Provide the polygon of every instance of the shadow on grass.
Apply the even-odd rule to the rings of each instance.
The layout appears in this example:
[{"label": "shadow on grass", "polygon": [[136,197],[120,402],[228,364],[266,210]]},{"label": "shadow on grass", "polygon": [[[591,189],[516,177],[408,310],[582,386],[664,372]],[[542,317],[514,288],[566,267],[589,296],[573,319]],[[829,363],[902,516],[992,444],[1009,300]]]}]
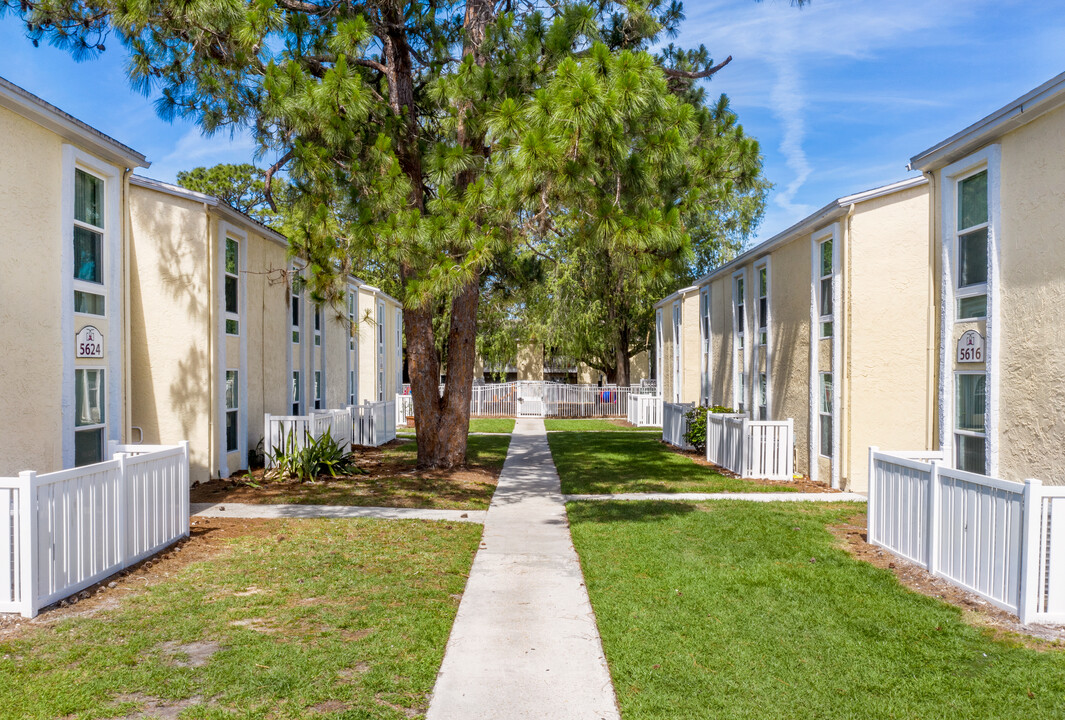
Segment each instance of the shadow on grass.
[{"label": "shadow on grass", "polygon": [[684,502],[660,501],[642,501],[638,502],[628,501],[581,501],[567,503],[567,514],[571,523],[655,522],[690,514],[696,511],[695,504]]}]

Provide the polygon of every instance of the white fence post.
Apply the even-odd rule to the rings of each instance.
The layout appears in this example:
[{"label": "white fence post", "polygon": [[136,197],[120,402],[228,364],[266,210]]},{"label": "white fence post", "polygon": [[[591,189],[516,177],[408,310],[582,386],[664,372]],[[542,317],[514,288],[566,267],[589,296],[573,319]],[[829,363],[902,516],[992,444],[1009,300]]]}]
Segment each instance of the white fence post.
[{"label": "white fence post", "polygon": [[926,568],[930,574],[937,575],[939,563],[938,553],[941,543],[941,507],[942,495],[941,488],[940,463],[932,459],[929,482],[928,515],[927,531],[928,539],[928,546],[926,558]]},{"label": "white fence post", "polygon": [[1042,561],[1040,550],[1040,537],[1042,509],[1042,482],[1037,479],[1027,479],[1024,485],[1023,522],[1018,605],[1018,615],[1021,623],[1026,625],[1033,619],[1038,609],[1038,596],[1040,589],[1040,568]]},{"label": "white fence post", "polygon": [[874,537],[878,537],[879,529],[876,522],[878,506],[877,499],[877,494],[879,490],[877,486],[875,458],[875,454],[879,452],[879,446],[870,446],[869,450],[868,469],[868,493],[866,509],[867,511],[867,525],[866,542],[872,545]]},{"label": "white fence post", "polygon": [[741,425],[742,430],[740,447],[741,449],[741,457],[737,466],[742,469],[740,473],[742,477],[750,477],[752,469],[750,461],[753,455],[753,438],[750,433],[748,416],[744,416]]},{"label": "white fence post", "polygon": [[190,532],[190,490],[191,486],[190,477],[190,464],[189,441],[184,440],[179,443],[182,449],[183,461],[180,471],[183,499],[182,520],[184,531],[184,536],[189,536]]},{"label": "white fence post", "polygon": [[20,481],[19,498],[19,528],[20,532],[19,549],[20,595],[21,613],[23,617],[31,618],[37,615],[38,564],[35,550],[37,545],[36,539],[38,530],[36,471],[24,471],[19,474]]},{"label": "white fence post", "polygon": [[787,435],[785,447],[783,451],[786,455],[785,463],[787,476],[790,481],[794,481],[794,418],[787,418]]}]

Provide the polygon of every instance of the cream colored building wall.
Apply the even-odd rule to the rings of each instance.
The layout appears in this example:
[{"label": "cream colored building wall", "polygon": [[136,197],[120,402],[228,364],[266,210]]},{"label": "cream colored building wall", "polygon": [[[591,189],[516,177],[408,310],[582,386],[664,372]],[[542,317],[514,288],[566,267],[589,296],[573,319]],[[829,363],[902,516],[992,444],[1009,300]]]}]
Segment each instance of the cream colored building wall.
[{"label": "cream colored building wall", "polygon": [[62,392],[63,372],[61,325],[60,243],[64,241],[60,211],[62,199],[62,140],[56,135],[10,111],[0,108],[0,149],[4,170],[0,186],[0,215],[4,220],[0,233],[11,265],[0,288],[0,339],[12,360],[0,366],[0,386],[6,388],[2,427],[4,440],[0,456],[0,476],[12,476],[23,470],[47,472],[63,468]]},{"label": "cream colored building wall", "polygon": [[929,400],[936,392],[935,377],[936,349],[934,341],[937,312],[933,290],[929,235],[929,186],[924,185],[859,204],[851,218],[845,255],[844,314],[843,434],[841,440],[841,485],[852,491],[865,491],[868,487],[868,451],[871,444],[886,449],[931,449],[935,444]]},{"label": "cream colored building wall", "polygon": [[378,399],[378,327],[377,322],[379,301],[384,303],[384,353],[383,400],[392,402],[396,393],[401,392],[401,387],[397,382],[396,330],[398,325],[402,338],[402,322],[397,323],[397,312],[401,307],[395,300],[376,294],[362,286],[359,291],[358,331],[359,335],[359,386],[358,391],[360,403],[368,401],[375,403]]},{"label": "cream colored building wall", "polygon": [[336,307],[331,305],[324,308],[323,327],[323,349],[326,361],[325,365],[326,369],[325,390],[323,400],[326,408],[345,408],[348,403],[348,359],[350,335],[346,306]]},{"label": "cream colored building wall", "polygon": [[768,373],[770,385],[770,420],[793,419],[795,439],[795,470],[804,474],[809,472],[809,460],[810,306],[811,298],[810,235],[804,235],[779,247],[771,253],[769,285],[770,323],[769,332],[770,360]]},{"label": "cream colored building wall", "polygon": [[710,383],[712,404],[735,408],[736,402],[733,391],[733,348],[734,344],[732,314],[732,283],[731,276],[715,278],[709,282],[711,310],[711,334],[712,338]]},{"label": "cream colored building wall", "polygon": [[1000,364],[999,476],[1013,480],[1037,478],[1048,484],[1065,484],[1065,351],[1065,324],[1062,310],[1065,306],[1065,167],[1060,156],[1065,142],[1065,110],[1058,109],[1004,136],[1001,142],[1001,220],[1000,261],[1001,344],[997,359]]},{"label": "cream colored building wall", "polygon": [[544,381],[544,356],[543,345],[537,342],[519,345],[517,359],[517,380],[522,381]]},{"label": "cream colored building wall", "polygon": [[641,351],[630,359],[630,386],[638,386],[641,380],[650,378],[650,353],[647,351]]},{"label": "cream colored building wall", "polygon": [[287,415],[290,411],[290,378],[286,353],[291,336],[287,285],[282,272],[288,265],[287,248],[271,239],[249,232],[248,236],[245,286],[247,299],[247,319],[245,324],[248,337],[246,381],[248,385],[248,447],[254,450],[265,434],[264,425],[264,414]]},{"label": "cream colored building wall", "polygon": [[131,407],[132,425],[142,429],[145,444],[171,444],[187,439],[190,444],[190,478],[195,482],[207,479],[212,471],[211,374],[214,342],[210,323],[211,286],[206,259],[209,255],[207,216],[202,203],[132,186],[130,200],[131,233],[130,238]]},{"label": "cream colored building wall", "polygon": [[673,331],[673,299],[671,301],[660,306],[662,321],[662,360],[661,364],[662,376],[658,382],[664,402],[673,402],[674,398],[673,389],[674,368],[673,361],[674,354]]},{"label": "cream colored building wall", "polygon": [[699,293],[695,291],[684,295],[682,301],[681,353],[681,389],[680,400],[684,403],[698,404],[700,400],[701,360],[699,342],[700,338],[699,321]]}]

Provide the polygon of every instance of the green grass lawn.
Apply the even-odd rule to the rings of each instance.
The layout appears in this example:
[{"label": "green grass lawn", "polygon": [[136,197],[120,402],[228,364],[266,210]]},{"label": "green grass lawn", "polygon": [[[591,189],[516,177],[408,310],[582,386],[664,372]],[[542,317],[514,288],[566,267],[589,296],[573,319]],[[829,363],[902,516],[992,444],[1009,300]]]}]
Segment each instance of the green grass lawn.
[{"label": "green grass lawn", "polygon": [[[486,436],[474,436],[468,437],[467,446],[467,461],[469,465],[482,467],[498,471],[502,469],[510,443],[510,437],[488,435]],[[384,452],[386,456],[403,462],[413,467],[417,461],[417,442],[407,442],[385,448]]]},{"label": "green grass lawn", "polygon": [[262,522],[257,532],[230,539],[220,555],[182,568],[175,576],[142,589],[134,577],[126,581],[132,588],[111,610],[24,630],[19,637],[0,640],[0,715],[12,718],[92,718],[126,716],[173,717],[184,707],[182,718],[363,718],[400,719],[424,713],[481,531],[480,526],[406,521],[350,521],[302,520]]},{"label": "green grass lawn", "polygon": [[837,546],[827,527],[863,510],[858,506],[722,501],[700,505],[685,503],[570,503],[569,518],[624,719],[729,718],[1065,718],[1065,650],[1031,650],[1016,642],[997,640],[960,620],[961,610],[903,588],[891,573],[854,559]]},{"label": "green grass lawn", "polygon": [[566,431],[571,432],[591,432],[595,431],[606,432],[647,432],[656,434],[660,437],[662,432],[661,428],[634,428],[621,425],[609,419],[544,419],[545,427],[548,432]]},{"label": "green grass lawn", "polygon": [[515,420],[511,418],[471,418],[469,425],[469,432],[484,433],[512,433],[515,425]]},{"label": "green grass lawn", "polygon": [[549,433],[547,437],[562,484],[562,492],[568,494],[638,492],[737,492],[786,491],[792,488],[780,485],[770,486],[721,475],[708,466],[696,464],[692,459],[671,451],[656,435],[631,430],[627,432],[606,433],[586,432]]}]

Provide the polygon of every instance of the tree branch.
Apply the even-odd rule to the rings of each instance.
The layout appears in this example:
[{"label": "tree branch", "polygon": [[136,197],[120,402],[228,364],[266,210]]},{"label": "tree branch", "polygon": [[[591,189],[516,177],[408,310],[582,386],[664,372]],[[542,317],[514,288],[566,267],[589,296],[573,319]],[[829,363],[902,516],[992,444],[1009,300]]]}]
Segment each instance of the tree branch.
[{"label": "tree branch", "polygon": [[696,72],[683,71],[669,68],[662,68],[664,73],[669,77],[687,79],[700,79],[709,77],[715,74],[731,62],[733,58],[730,55],[722,62],[704,71]]},{"label": "tree branch", "polygon": [[294,152],[290,149],[274,164],[266,169],[264,177],[264,195],[273,212],[277,213],[277,208],[272,193],[272,181],[273,175],[291,159]]}]

